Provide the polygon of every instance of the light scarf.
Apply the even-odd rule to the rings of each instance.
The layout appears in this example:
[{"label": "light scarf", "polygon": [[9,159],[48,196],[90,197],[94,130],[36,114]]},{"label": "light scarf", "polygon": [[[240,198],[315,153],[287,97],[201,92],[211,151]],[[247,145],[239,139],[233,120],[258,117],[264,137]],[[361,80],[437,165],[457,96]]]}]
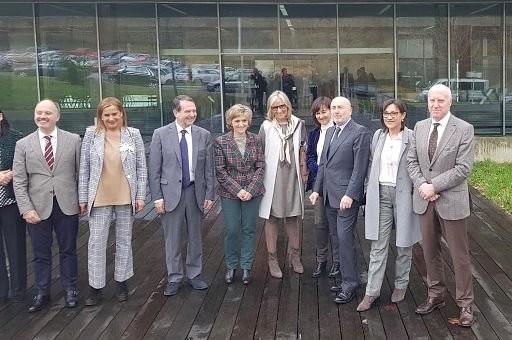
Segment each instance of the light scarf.
[{"label": "light scarf", "polygon": [[[293,134],[301,121],[297,119],[298,120],[289,119],[289,120],[285,129],[282,128],[282,125],[279,124],[276,119],[273,119],[272,124],[277,131],[281,142],[281,146],[279,152],[279,161],[281,165],[288,164],[286,165],[291,165],[290,144]],[[285,131],[283,134],[283,129]]]}]

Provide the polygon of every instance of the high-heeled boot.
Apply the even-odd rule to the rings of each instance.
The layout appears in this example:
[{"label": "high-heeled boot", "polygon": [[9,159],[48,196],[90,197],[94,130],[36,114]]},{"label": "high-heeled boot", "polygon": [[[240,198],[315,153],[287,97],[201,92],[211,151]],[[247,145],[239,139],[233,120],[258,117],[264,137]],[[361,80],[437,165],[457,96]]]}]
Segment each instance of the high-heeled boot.
[{"label": "high-heeled boot", "polygon": [[278,260],[277,257],[277,253],[270,253],[269,251],[268,256],[268,260],[269,270],[272,277],[278,278],[282,278],[282,272],[279,266]]},{"label": "high-heeled boot", "polygon": [[304,271],[303,265],[302,265],[300,257],[300,250],[295,248],[290,248],[289,251],[289,267],[293,267],[293,271],[297,273],[302,274]]}]

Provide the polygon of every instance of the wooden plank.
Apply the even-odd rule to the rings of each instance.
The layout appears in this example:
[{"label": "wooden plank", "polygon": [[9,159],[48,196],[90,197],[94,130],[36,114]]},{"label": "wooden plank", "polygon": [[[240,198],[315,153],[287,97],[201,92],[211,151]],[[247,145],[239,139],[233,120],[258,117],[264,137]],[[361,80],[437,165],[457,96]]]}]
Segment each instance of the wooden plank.
[{"label": "wooden plank", "polygon": [[[370,338],[385,338],[386,336],[379,309],[381,297],[379,300],[375,302],[373,307],[366,311],[359,313],[360,317],[359,325],[361,326],[365,337]],[[364,236],[364,216],[359,216],[356,232],[356,243],[360,250],[360,263],[364,268],[368,269],[370,248],[371,244]],[[364,298],[366,286],[362,285],[359,289],[357,301],[359,302]],[[357,303],[355,309],[357,308]]]},{"label": "wooden plank", "polygon": [[[107,249],[107,279],[106,286],[103,291],[104,302],[98,306],[92,307],[79,306],[83,312],[76,316],[67,326],[63,327],[56,339],[68,339],[82,333],[96,317],[115,293],[113,275],[115,246],[113,245]],[[132,242],[134,261],[134,277],[131,278],[128,283],[133,296],[133,288],[141,278],[142,274],[139,271],[146,266],[144,247],[147,242],[160,242],[161,237],[159,233],[160,229],[159,221],[154,219],[137,219],[134,223]],[[84,269],[84,273],[83,277],[81,299],[82,303],[88,294],[89,290],[87,275],[87,269]],[[86,254],[83,258],[87,258]]]},{"label": "wooden plank", "polygon": [[267,265],[266,274],[265,289],[263,293],[261,303],[259,307],[259,314],[254,335],[254,338],[259,339],[272,339],[276,337],[277,322],[279,315],[279,309],[282,283],[285,279],[284,276],[287,271],[283,269],[285,263],[284,258],[286,251],[286,245],[284,242],[284,232],[282,227],[280,227],[277,245],[277,249],[279,264],[283,271],[283,279],[278,279],[274,278],[270,275]]},{"label": "wooden plank", "polygon": [[257,225],[255,233],[256,244],[255,255],[251,273],[252,277],[252,282],[246,288],[240,281],[240,274],[238,274],[235,283],[229,286],[225,297],[214,324],[210,335],[210,339],[239,339],[252,338],[254,335],[255,327],[258,316],[260,302],[262,297],[266,275],[267,261],[267,253],[265,240],[262,231],[262,222],[261,219]]},{"label": "wooden plank", "polygon": [[[398,308],[399,316],[405,328],[408,337],[414,339],[428,339],[428,332],[423,322],[420,322],[421,318],[414,312],[417,306],[413,299],[410,286],[409,284],[404,301],[397,303],[395,308]],[[394,265],[396,262],[396,257],[397,253],[395,244],[396,244],[394,236],[392,239],[388,257],[388,265],[385,282],[389,284],[390,289],[394,289]],[[411,270],[410,277],[416,273]]]},{"label": "wooden plank", "polygon": [[[304,272],[300,278],[299,306],[298,323],[298,338],[307,339],[314,339],[320,337],[319,325],[317,279],[312,278],[311,274],[316,266],[316,248],[315,235],[314,214],[312,208],[306,210],[305,217],[302,226],[302,261],[304,268]],[[329,294],[327,290],[324,294]]]}]

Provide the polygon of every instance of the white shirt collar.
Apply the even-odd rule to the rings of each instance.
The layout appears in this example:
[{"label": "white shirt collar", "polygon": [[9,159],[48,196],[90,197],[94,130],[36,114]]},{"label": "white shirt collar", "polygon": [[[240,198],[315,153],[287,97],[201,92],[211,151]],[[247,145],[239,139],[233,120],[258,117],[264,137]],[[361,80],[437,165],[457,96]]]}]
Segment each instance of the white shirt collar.
[{"label": "white shirt collar", "polygon": [[[55,140],[57,137],[57,132],[58,128],[56,126],[55,129],[48,135],[50,136]],[[37,129],[38,133],[39,139],[43,139],[48,134],[43,133],[40,129]]]},{"label": "white shirt collar", "polygon": [[442,126],[446,126],[451,116],[451,112],[449,112],[440,120],[438,121],[434,121],[436,120],[432,119],[432,124],[437,123],[435,122],[439,123],[441,127]]},{"label": "white shirt collar", "polygon": [[334,125],[334,124],[331,120],[330,122],[324,125],[321,125],[321,131],[324,132],[330,127]]},{"label": "white shirt collar", "polygon": [[187,132],[187,133],[191,134],[191,126],[189,126],[186,128],[181,127],[181,125],[177,122],[176,121],[176,125],[178,133],[178,134],[182,134],[181,133],[182,130],[186,130]]}]

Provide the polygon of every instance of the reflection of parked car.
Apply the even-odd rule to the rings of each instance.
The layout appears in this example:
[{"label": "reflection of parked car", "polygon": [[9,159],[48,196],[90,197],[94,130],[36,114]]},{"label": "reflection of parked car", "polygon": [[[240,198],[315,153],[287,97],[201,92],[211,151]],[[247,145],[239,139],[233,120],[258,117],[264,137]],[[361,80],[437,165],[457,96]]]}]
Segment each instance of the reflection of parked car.
[{"label": "reflection of parked car", "polygon": [[[226,76],[223,88],[225,93],[232,93],[247,92],[251,88],[250,73],[245,72],[235,71],[230,77]],[[210,92],[220,92],[220,84],[221,80],[219,78],[207,84],[207,90]]]},{"label": "reflection of parked car", "polygon": [[8,56],[4,56],[0,55],[0,70],[11,70],[12,68],[12,59]]},{"label": "reflection of parked car", "polygon": [[188,81],[189,79],[189,73],[188,69],[184,68],[182,68],[180,69],[174,70],[174,73],[176,81]]},{"label": "reflection of parked car", "polygon": [[[158,85],[158,68],[153,66],[150,67],[146,66],[140,66],[128,65],[123,68],[119,69],[116,74],[110,76],[115,83],[121,84],[132,85],[142,85],[146,86],[155,87]],[[172,75],[171,70],[163,66],[160,70],[160,83],[168,85],[172,83]]]},{"label": "reflection of parked car", "polygon": [[200,83],[206,84],[220,77],[220,74],[218,70],[214,69],[193,68],[192,71],[192,80],[198,80],[202,82]]},{"label": "reflection of parked car", "polygon": [[[485,79],[473,78],[465,78],[451,79],[444,78],[433,81],[429,88],[434,85],[438,84],[442,84],[450,87],[454,101],[459,101],[480,102],[481,100],[486,98],[489,88],[489,81]],[[428,90],[427,88],[420,93],[419,97],[420,100],[425,101],[427,100]]]},{"label": "reflection of parked car", "polygon": [[158,77],[156,71],[144,66],[126,66],[123,68],[118,70],[117,73],[112,75],[113,79],[112,79],[115,83],[129,85],[140,85],[154,87],[158,86]]}]

